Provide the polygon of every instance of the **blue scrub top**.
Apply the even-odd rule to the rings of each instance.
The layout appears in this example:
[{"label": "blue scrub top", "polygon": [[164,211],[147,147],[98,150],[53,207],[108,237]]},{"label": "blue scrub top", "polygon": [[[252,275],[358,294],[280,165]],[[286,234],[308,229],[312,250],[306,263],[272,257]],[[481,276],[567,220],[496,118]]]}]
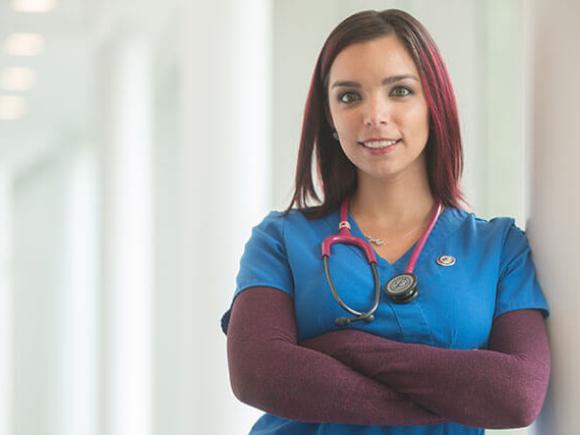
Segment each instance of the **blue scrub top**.
[{"label": "blue scrub top", "polygon": [[[494,318],[511,310],[537,308],[547,318],[550,310],[537,279],[528,241],[524,232],[516,226],[512,218],[502,217],[486,220],[462,209],[446,208],[439,217],[421,253],[414,270],[418,280],[419,295],[408,304],[395,304],[383,293],[373,322],[356,322],[348,326],[401,342],[420,343],[442,348],[465,349],[486,349]],[[324,238],[338,233],[339,213],[338,209],[325,217],[309,220],[298,210],[293,210],[285,217],[282,212],[272,211],[254,228],[242,255],[233,299],[249,287],[264,286],[276,288],[293,297],[299,342],[337,329],[334,319],[347,315],[334,299],[325,277],[321,253],[321,244]],[[454,423],[414,426],[368,426],[301,422],[264,414],[254,425],[250,434],[303,435],[309,434],[420,435],[446,434],[451,435],[483,434],[485,430]],[[356,311],[368,311],[372,305],[374,296],[373,275],[362,250],[352,245],[339,244],[332,247],[330,268],[335,286],[341,298]],[[376,254],[381,287],[392,277],[403,272],[412,254],[414,246],[393,264]],[[443,255],[453,256],[456,260],[453,266],[440,266],[436,260]],[[349,212],[352,235],[365,239],[355,220]],[[227,329],[228,313],[224,316],[223,327]]]}]

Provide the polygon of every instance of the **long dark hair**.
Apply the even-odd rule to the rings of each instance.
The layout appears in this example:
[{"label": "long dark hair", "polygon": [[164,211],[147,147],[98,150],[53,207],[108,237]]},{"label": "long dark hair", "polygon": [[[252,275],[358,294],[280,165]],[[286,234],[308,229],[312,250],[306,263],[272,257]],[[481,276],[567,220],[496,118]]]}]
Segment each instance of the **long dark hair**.
[{"label": "long dark hair", "polygon": [[[435,43],[426,29],[420,22],[406,12],[396,9],[380,11],[371,10],[359,12],[343,20],[329,35],[319,55],[312,78],[305,106],[295,177],[295,187],[293,197],[284,214],[289,213],[295,203],[308,218],[316,218],[324,216],[336,209],[344,197],[354,194],[357,188],[357,169],[346,156],[339,144],[332,136],[327,93],[330,68],[337,55],[345,48],[353,43],[364,42],[394,34],[403,43],[413,60],[419,73],[430,115],[429,138],[425,149],[429,185],[434,198],[447,207],[460,207],[459,202],[466,204],[459,183],[463,167],[463,154],[456,103],[453,90],[445,64]],[[314,154],[316,158],[315,167],[324,198],[322,202],[315,188],[312,174]],[[320,205],[307,206],[308,198],[316,200]]]}]

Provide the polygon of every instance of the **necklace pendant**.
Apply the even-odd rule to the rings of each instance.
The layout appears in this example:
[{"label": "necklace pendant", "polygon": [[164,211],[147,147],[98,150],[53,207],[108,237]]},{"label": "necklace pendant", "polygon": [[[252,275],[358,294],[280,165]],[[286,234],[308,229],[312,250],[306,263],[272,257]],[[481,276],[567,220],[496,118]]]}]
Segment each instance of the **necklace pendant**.
[{"label": "necklace pendant", "polygon": [[376,239],[369,236],[365,236],[369,242],[374,244],[378,246],[380,246],[384,244],[385,243],[384,240],[380,239]]}]

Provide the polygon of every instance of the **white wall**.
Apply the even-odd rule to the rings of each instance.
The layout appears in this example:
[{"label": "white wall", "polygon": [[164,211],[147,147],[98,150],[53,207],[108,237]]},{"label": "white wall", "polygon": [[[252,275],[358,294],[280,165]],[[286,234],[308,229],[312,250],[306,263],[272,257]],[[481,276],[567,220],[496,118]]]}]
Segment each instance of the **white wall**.
[{"label": "white wall", "polygon": [[10,358],[11,376],[10,394],[12,415],[7,433],[65,434],[81,432],[92,435],[96,421],[96,370],[95,303],[94,271],[95,257],[90,242],[94,229],[95,209],[88,206],[94,199],[94,192],[91,188],[90,160],[84,159],[80,149],[73,144],[69,146],[55,147],[51,153],[41,155],[33,166],[25,167],[13,175],[10,183],[12,235],[11,266],[12,277],[9,298],[11,304],[9,348],[2,354]]},{"label": "white wall", "polygon": [[552,377],[546,405],[538,425],[538,435],[565,435],[577,433],[580,423],[577,402],[580,385],[576,374],[580,363],[580,327],[575,319],[580,305],[580,274],[576,264],[580,256],[580,202],[578,172],[580,157],[578,133],[580,90],[577,74],[580,69],[580,43],[577,24],[580,17],[580,4],[572,0],[560,0],[548,2],[536,0],[531,3],[531,18],[533,25],[529,43],[533,67],[531,82],[532,94],[529,124],[532,153],[530,162],[528,195],[530,203],[528,229],[540,279],[551,306],[551,315],[548,322],[552,351]]},{"label": "white wall", "polygon": [[64,216],[63,196],[65,175],[62,170],[64,162],[57,153],[38,163],[34,169],[16,178],[13,185],[13,248],[12,336],[13,428],[22,433],[32,433],[48,435],[57,429],[58,404],[52,399],[57,395],[58,387],[57,382],[59,345],[58,328],[58,302],[63,282],[61,257],[53,254],[63,245],[64,235],[62,224]]},{"label": "white wall", "polygon": [[12,395],[13,391],[12,354],[13,345],[12,340],[13,306],[12,267],[12,211],[13,203],[12,196],[13,190],[11,173],[7,167],[0,165],[0,435],[10,435],[12,430],[13,410]]}]

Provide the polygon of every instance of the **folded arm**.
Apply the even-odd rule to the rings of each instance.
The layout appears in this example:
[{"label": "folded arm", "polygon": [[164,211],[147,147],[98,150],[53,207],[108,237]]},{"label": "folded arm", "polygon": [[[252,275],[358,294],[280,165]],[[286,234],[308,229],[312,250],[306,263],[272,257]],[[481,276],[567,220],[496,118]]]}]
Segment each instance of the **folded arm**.
[{"label": "folded arm", "polygon": [[245,291],[237,297],[233,305],[228,329],[227,348],[231,387],[236,397],[243,402],[277,416],[307,422],[325,422],[366,425],[417,425],[441,423],[446,420],[418,405],[408,398],[376,380],[369,379],[327,355],[298,345],[293,303],[289,296],[275,288],[257,287]]},{"label": "folded arm", "polygon": [[464,424],[478,427],[497,428],[521,427],[530,425],[540,412],[548,386],[550,370],[550,353],[544,318],[539,310],[517,310],[500,315],[494,322],[487,350],[464,350],[444,349],[421,344],[402,343],[353,329],[334,331],[300,343],[305,347],[324,353],[341,361],[370,378],[378,380],[409,397],[433,412],[446,418]]}]

